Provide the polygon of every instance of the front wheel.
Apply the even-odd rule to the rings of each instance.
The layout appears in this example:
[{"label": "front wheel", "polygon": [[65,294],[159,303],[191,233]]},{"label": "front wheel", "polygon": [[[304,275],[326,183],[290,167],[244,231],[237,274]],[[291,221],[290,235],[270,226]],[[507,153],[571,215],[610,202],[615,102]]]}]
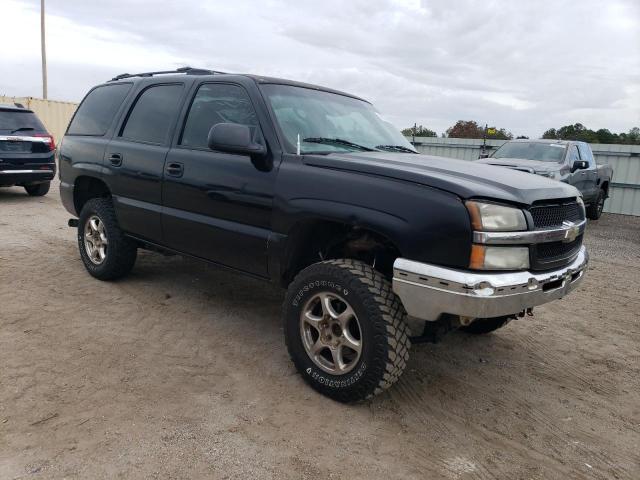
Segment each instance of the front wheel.
[{"label": "front wheel", "polygon": [[304,269],[289,286],[284,306],[284,324],[285,338],[289,353],[296,367],[308,384],[321,393],[341,402],[351,402],[366,399],[383,391],[397,381],[406,366],[410,346],[404,308],[392,290],[389,282],[379,273],[363,262],[348,259],[319,262]]},{"label": "front wheel", "polygon": [[82,260],[88,272],[93,276],[101,280],[113,280],[128,274],[133,267],[137,254],[137,245],[133,240],[125,236],[118,224],[113,206],[110,200],[105,198],[95,198],[88,201],[82,209],[78,223],[78,244]]},{"label": "front wheel", "polygon": [[42,196],[46,195],[49,191],[50,187],[50,182],[41,183],[32,185],[25,185],[24,187],[29,196]]},{"label": "front wheel", "polygon": [[605,195],[604,190],[600,189],[597,196],[596,201],[587,208],[587,217],[592,220],[598,220],[601,216],[603,211],[605,200]]}]

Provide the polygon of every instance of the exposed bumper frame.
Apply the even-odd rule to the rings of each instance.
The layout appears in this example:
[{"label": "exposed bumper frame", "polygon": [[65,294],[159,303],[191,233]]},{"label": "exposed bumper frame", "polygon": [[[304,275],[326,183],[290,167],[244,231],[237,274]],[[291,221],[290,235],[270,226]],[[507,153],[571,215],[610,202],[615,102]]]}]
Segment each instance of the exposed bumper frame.
[{"label": "exposed bumper frame", "polygon": [[554,271],[540,273],[527,271],[499,273],[484,273],[450,269],[400,258],[394,262],[393,289],[401,300],[409,316],[418,319],[435,321],[444,313],[476,318],[488,318],[514,314],[522,311],[563,297],[576,288],[583,280],[588,261],[588,253],[583,245],[575,259],[570,265]]}]

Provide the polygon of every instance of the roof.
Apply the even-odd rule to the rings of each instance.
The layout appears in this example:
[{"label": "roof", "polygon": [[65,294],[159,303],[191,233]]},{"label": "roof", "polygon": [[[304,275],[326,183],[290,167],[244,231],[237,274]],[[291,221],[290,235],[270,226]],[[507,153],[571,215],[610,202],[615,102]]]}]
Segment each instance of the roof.
[{"label": "roof", "polygon": [[320,86],[286,79],[256,75],[252,74],[232,73],[189,67],[184,67],[171,71],[163,71],[147,72],[132,74],[127,73],[118,75],[108,82],[133,81],[136,83],[154,78],[161,78],[164,80],[171,80],[184,79],[185,75],[191,77],[193,76],[220,79],[218,78],[242,77],[249,78],[260,84],[274,84],[287,85],[332,93],[349,97],[369,103],[368,101],[359,97],[349,93]]},{"label": "roof", "polygon": [[14,111],[25,112],[34,113],[30,110],[18,104],[10,105],[12,104],[0,104],[0,110],[5,111]]}]

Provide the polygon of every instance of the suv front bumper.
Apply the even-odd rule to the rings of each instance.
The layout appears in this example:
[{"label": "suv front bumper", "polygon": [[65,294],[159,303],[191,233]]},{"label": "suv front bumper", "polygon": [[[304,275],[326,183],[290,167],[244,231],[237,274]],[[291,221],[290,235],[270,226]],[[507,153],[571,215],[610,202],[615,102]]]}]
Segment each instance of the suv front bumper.
[{"label": "suv front bumper", "polygon": [[475,318],[489,318],[515,314],[563,297],[576,288],[582,282],[588,262],[588,253],[583,245],[574,261],[569,265],[557,270],[539,273],[527,271],[500,273],[487,273],[456,270],[399,258],[394,263],[393,290],[401,300],[409,316],[423,320],[436,320],[444,313]]}]

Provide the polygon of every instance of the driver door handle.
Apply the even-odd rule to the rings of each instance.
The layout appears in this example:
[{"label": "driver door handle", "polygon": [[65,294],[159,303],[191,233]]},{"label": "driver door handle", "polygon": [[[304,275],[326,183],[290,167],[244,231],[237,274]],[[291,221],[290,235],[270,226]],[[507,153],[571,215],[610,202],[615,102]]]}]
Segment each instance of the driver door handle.
[{"label": "driver door handle", "polygon": [[180,177],[182,176],[184,171],[184,167],[182,163],[178,162],[172,162],[167,165],[166,170],[167,175],[173,176],[176,177]]}]

